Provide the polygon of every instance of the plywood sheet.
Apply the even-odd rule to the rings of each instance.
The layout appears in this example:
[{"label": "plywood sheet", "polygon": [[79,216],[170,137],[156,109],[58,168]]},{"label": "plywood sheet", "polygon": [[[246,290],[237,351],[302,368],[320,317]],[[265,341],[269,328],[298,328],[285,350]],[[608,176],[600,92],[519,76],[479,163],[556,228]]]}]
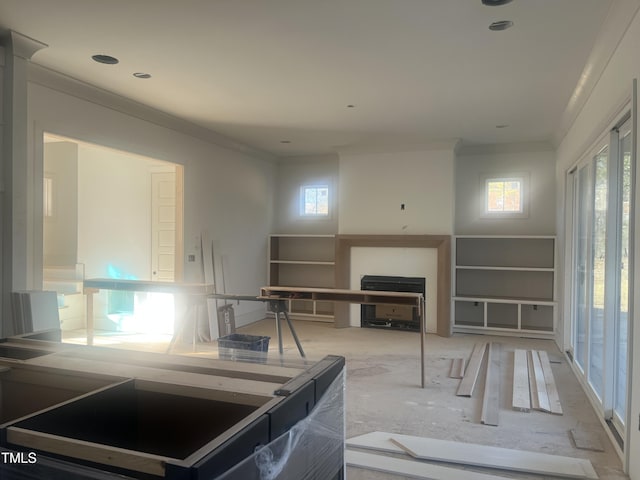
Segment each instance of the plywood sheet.
[{"label": "plywood sheet", "polygon": [[374,432],[348,439],[346,443],[350,446],[394,453],[404,451],[420,459],[450,463],[539,474],[569,478],[576,478],[597,479],[598,477],[589,460],[512,449],[436,439],[383,432]]},{"label": "plywood sheet", "polygon": [[605,451],[602,441],[600,437],[597,433],[578,428],[570,429],[570,434],[574,442],[576,448],[587,450],[596,451],[600,452]]}]

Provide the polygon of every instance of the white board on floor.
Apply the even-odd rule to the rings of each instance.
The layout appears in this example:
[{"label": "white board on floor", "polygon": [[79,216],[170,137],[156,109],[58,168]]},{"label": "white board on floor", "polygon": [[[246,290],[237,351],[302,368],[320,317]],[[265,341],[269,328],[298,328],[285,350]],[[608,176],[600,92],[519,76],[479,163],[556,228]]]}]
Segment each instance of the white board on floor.
[{"label": "white board on floor", "polygon": [[504,480],[506,477],[484,474],[472,471],[447,467],[375,454],[346,450],[345,453],[345,460],[347,465],[381,472],[407,476],[418,479],[437,480]]},{"label": "white board on floor", "polygon": [[533,373],[535,380],[536,388],[538,399],[539,410],[550,412],[551,410],[547,389],[539,355],[537,351],[532,351],[531,355],[533,367]]},{"label": "white board on floor", "polygon": [[537,352],[539,356],[542,369],[551,413],[562,415],[563,413],[557,388],[551,367],[547,352],[543,350]]},{"label": "white board on floor", "polygon": [[487,346],[487,342],[482,343],[477,343],[474,347],[472,355],[456,394],[458,396],[472,396],[485,353]]},{"label": "white board on floor", "polygon": [[[497,447],[397,434],[385,432],[373,432],[360,436],[351,438],[346,441],[347,446],[397,453],[403,450],[407,453],[412,452],[419,459],[498,469],[571,478],[578,478],[597,479],[598,477],[589,460]],[[392,443],[391,439],[395,440],[396,444]]]},{"label": "white board on floor", "polygon": [[456,358],[452,360],[449,376],[451,378],[457,378],[462,379],[464,375],[465,367],[465,358]]},{"label": "white board on floor", "polygon": [[512,394],[512,406],[514,410],[529,412],[531,407],[529,383],[529,376],[527,358],[527,354],[525,350],[520,349],[516,349],[514,353],[513,385]]},{"label": "white board on floor", "polygon": [[487,425],[498,426],[499,420],[499,403],[501,367],[501,344],[490,341],[488,349],[488,356],[481,416],[481,423]]}]

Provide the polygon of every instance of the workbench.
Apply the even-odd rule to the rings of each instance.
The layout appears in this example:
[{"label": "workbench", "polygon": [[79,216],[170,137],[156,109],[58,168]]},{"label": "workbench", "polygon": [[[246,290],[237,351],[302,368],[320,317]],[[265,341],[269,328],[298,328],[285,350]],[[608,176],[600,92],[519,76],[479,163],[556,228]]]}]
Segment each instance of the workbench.
[{"label": "workbench", "polygon": [[[279,353],[283,355],[282,333],[280,317],[284,316],[301,356],[306,357],[303,348],[287,312],[285,302],[292,299],[301,300],[317,300],[361,304],[380,304],[417,307],[420,326],[420,368],[421,388],[426,387],[425,357],[426,319],[425,299],[421,293],[376,291],[372,290],[355,290],[305,287],[269,286],[261,287],[259,296],[215,293],[213,285],[207,284],[186,284],[163,282],[113,279],[86,279],[84,284],[87,295],[87,345],[93,345],[93,294],[102,289],[133,291],[163,292],[235,301],[256,301],[268,303],[271,311],[274,312],[278,341]],[[181,331],[182,327],[178,327],[169,348],[169,352],[177,334]],[[183,326],[182,320],[177,323]]]},{"label": "workbench", "polygon": [[[422,293],[377,291],[369,290],[356,290],[298,287],[268,286],[261,288],[259,299],[275,302],[293,299],[300,300],[316,300],[362,304],[380,304],[404,306],[412,306],[417,308],[420,325],[420,343],[421,385],[424,389],[426,385],[425,360],[425,345],[426,327],[425,300]],[[278,335],[280,340],[280,333],[278,329]],[[276,325],[280,324],[276,319]]]}]

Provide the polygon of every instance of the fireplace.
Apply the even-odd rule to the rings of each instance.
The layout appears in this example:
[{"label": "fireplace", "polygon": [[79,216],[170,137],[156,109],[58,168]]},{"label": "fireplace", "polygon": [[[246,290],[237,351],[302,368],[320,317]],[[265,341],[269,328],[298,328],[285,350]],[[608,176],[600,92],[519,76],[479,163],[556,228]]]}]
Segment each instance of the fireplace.
[{"label": "fireplace", "polygon": [[[419,332],[420,328],[419,316],[417,307],[407,306],[381,305],[361,305],[361,328],[377,328],[414,331]],[[391,291],[419,293],[425,294],[425,278],[415,277],[365,275],[361,280],[361,290]]]}]

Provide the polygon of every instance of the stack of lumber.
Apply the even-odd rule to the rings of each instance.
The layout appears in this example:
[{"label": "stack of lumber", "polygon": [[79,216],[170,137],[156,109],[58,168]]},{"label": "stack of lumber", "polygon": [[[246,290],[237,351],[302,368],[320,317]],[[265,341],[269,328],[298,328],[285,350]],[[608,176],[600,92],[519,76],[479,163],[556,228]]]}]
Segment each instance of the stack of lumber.
[{"label": "stack of lumber", "polygon": [[61,328],[60,327],[57,293],[54,291],[16,291],[11,293],[11,297],[14,329],[14,334],[21,334]]},{"label": "stack of lumber", "polygon": [[525,351],[517,349],[514,353],[513,388],[512,405],[514,410],[528,412],[532,409],[562,415],[562,408],[547,352],[542,350],[538,351],[534,350]]},{"label": "stack of lumber", "polygon": [[[563,413],[558,392],[547,352],[543,350],[528,350],[516,349],[514,353],[512,409],[527,412],[533,409],[560,415]],[[497,426],[499,419],[499,397],[501,374],[501,344],[493,342],[482,342],[475,345],[465,370],[464,365],[464,359],[453,359],[449,376],[453,378],[461,378],[456,395],[472,397],[479,379],[482,381],[480,373],[486,357],[486,373],[484,377],[484,388],[481,418],[482,424]]]},{"label": "stack of lumber", "polygon": [[467,368],[461,381],[458,389],[456,395],[471,397],[475,389],[486,352],[487,360],[481,419],[482,424],[497,426],[499,419],[499,401],[501,361],[500,362],[501,348],[501,344],[493,342],[489,343],[484,342],[475,345]]},{"label": "stack of lumber", "polygon": [[[467,467],[476,467],[557,477],[584,479],[597,479],[598,476],[589,460],[475,444],[383,432],[372,432],[367,434],[348,439],[346,443],[348,448],[345,453],[347,465],[389,473],[408,476],[419,479],[445,480],[490,480],[503,479],[508,477],[468,470]],[[404,454],[406,458],[389,457],[383,453]],[[430,462],[440,462],[459,465],[463,468],[435,464]],[[376,452],[375,454],[352,450],[351,448],[363,449]]]}]

